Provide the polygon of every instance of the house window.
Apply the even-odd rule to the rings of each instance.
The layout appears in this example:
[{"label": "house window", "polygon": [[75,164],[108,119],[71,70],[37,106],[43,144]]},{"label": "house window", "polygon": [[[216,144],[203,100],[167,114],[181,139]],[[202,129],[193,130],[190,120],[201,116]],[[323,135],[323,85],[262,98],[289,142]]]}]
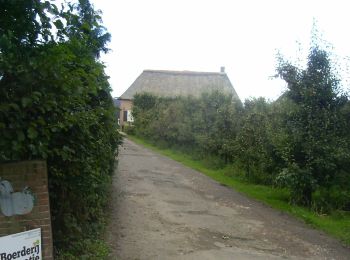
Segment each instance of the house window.
[{"label": "house window", "polygon": [[133,116],[132,115],[132,111],[128,110],[127,113],[128,111],[127,116],[127,121],[130,122],[134,122]]},{"label": "house window", "polygon": [[133,116],[132,115],[132,111],[130,110],[126,110],[122,112],[124,113],[123,114],[122,121],[125,122],[132,122],[130,123],[134,122]]},{"label": "house window", "polygon": [[128,111],[123,111],[123,121],[126,122],[127,120],[128,115]]}]

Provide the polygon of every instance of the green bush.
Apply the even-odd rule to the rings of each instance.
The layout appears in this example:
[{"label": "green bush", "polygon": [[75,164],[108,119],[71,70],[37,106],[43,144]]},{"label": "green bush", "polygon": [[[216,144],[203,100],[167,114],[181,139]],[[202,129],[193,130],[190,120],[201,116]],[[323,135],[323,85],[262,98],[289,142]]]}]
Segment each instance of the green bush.
[{"label": "green bush", "polygon": [[135,127],[132,125],[124,125],[124,132],[129,135],[135,135]]},{"label": "green bush", "polygon": [[[194,155],[195,159],[204,161],[208,168],[224,168],[228,165],[233,165],[233,172],[228,174],[243,177],[249,182],[267,185],[276,185],[289,189],[290,203],[311,207],[316,211],[329,212],[334,209],[350,210],[348,197],[350,184],[349,160],[350,148],[350,136],[347,130],[350,126],[350,103],[347,97],[339,92],[339,82],[334,75],[328,54],[315,45],[311,49],[306,69],[300,69],[281,59],[277,69],[279,76],[287,82],[288,90],[275,102],[271,103],[262,98],[246,100],[243,106],[238,102],[234,102],[231,97],[218,92],[204,93],[200,98],[186,97],[168,98],[156,97],[149,94],[137,95],[134,102],[135,134],[164,147],[171,147]],[[333,189],[337,186],[338,192]]]},{"label": "green bush", "polygon": [[320,188],[315,191],[313,195],[312,205],[312,209],[316,212],[320,213],[321,214],[327,214],[331,213],[334,209],[339,209],[347,211],[350,211],[350,192],[345,190],[341,187],[337,185],[326,189],[327,188]]},{"label": "green bush", "polygon": [[311,200],[312,192],[315,188],[316,182],[312,176],[311,171],[304,169],[299,168],[297,164],[292,164],[287,168],[283,169],[280,174],[276,178],[276,183],[283,187],[288,187],[291,192],[291,196],[290,201],[295,204],[299,204],[307,206],[310,206]]},{"label": "green bush", "polygon": [[80,240],[79,243],[75,243],[73,249],[71,249],[72,253],[68,251],[62,251],[58,252],[58,257],[56,257],[56,259],[61,260],[68,260],[91,259],[101,259],[101,260],[105,259],[109,259],[110,250],[108,245],[107,245],[105,241],[98,239],[86,239],[84,240]]},{"label": "green bush", "polygon": [[[76,249],[84,241],[98,237],[103,229],[106,203],[118,145],[120,141],[110,89],[103,65],[98,59],[100,52],[106,50],[105,45],[110,36],[100,24],[100,18],[87,1],[81,1],[77,4],[59,11],[55,5],[47,1],[24,1],[4,1],[0,10],[0,136],[0,162],[39,159],[47,160],[49,179],[50,202],[52,218],[54,246],[57,251],[78,256],[81,254]],[[67,25],[63,28],[62,20]],[[57,30],[50,30],[53,25]],[[36,22],[39,16],[41,23]]]}]

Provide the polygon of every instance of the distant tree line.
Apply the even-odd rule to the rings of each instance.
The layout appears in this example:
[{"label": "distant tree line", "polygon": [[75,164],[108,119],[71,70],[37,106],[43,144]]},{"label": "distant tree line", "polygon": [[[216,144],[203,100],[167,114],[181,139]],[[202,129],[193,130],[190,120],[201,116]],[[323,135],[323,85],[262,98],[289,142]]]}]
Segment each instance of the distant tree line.
[{"label": "distant tree line", "polygon": [[248,99],[243,104],[233,101],[232,96],[226,96],[217,92],[204,94],[199,98],[187,97],[165,98],[157,97],[147,93],[135,96],[133,114],[135,120],[133,128],[128,130],[161,146],[170,146],[195,155],[198,159],[213,158],[212,163],[222,167],[231,165],[233,169],[230,174],[244,178],[250,182],[283,187],[290,191],[290,202],[309,207],[318,212],[326,213],[334,209],[350,210],[350,103],[348,97],[340,92],[339,81],[334,75],[328,52],[320,48],[315,44],[310,51],[306,68],[301,69],[280,58],[277,70],[279,76],[287,82],[287,90],[276,102],[267,102],[264,98]]},{"label": "distant tree line", "polygon": [[21,0],[0,0],[0,158],[0,162],[39,159],[47,160],[54,244],[56,255],[66,259],[101,259],[101,255],[96,255],[106,248],[98,237],[104,224],[105,209],[116,152],[120,139],[117,130],[114,107],[111,96],[111,90],[104,72],[104,66],[98,59],[101,52],[107,51],[106,44],[111,37],[101,25],[101,18],[87,0],[75,1],[56,6],[53,1]]}]

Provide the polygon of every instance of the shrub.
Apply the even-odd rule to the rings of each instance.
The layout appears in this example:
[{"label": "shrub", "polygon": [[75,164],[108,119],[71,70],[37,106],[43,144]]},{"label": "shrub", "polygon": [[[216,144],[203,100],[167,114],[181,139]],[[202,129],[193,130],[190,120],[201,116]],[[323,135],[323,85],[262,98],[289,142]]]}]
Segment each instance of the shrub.
[{"label": "shrub", "polygon": [[[21,160],[42,159],[47,160],[49,179],[49,187],[53,229],[54,247],[60,252],[79,255],[74,249],[83,241],[98,237],[104,223],[104,212],[107,201],[109,186],[114,167],[117,146],[120,141],[110,89],[103,65],[98,59],[100,52],[106,50],[105,45],[109,38],[101,24],[99,16],[92,8],[87,0],[71,6],[65,6],[61,11],[50,1],[4,1],[0,10],[0,94],[1,98],[0,113],[0,162]],[[52,25],[57,28],[51,30]]]}]

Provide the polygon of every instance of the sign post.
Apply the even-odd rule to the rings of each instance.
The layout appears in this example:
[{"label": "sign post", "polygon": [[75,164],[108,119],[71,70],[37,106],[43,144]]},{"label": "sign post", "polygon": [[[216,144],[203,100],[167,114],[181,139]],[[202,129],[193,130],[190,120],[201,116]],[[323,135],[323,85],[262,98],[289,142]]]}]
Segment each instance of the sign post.
[{"label": "sign post", "polygon": [[0,237],[0,260],[11,260],[16,259],[23,260],[27,259],[28,260],[42,260],[41,233],[41,228],[31,230],[27,231],[2,237]]}]

